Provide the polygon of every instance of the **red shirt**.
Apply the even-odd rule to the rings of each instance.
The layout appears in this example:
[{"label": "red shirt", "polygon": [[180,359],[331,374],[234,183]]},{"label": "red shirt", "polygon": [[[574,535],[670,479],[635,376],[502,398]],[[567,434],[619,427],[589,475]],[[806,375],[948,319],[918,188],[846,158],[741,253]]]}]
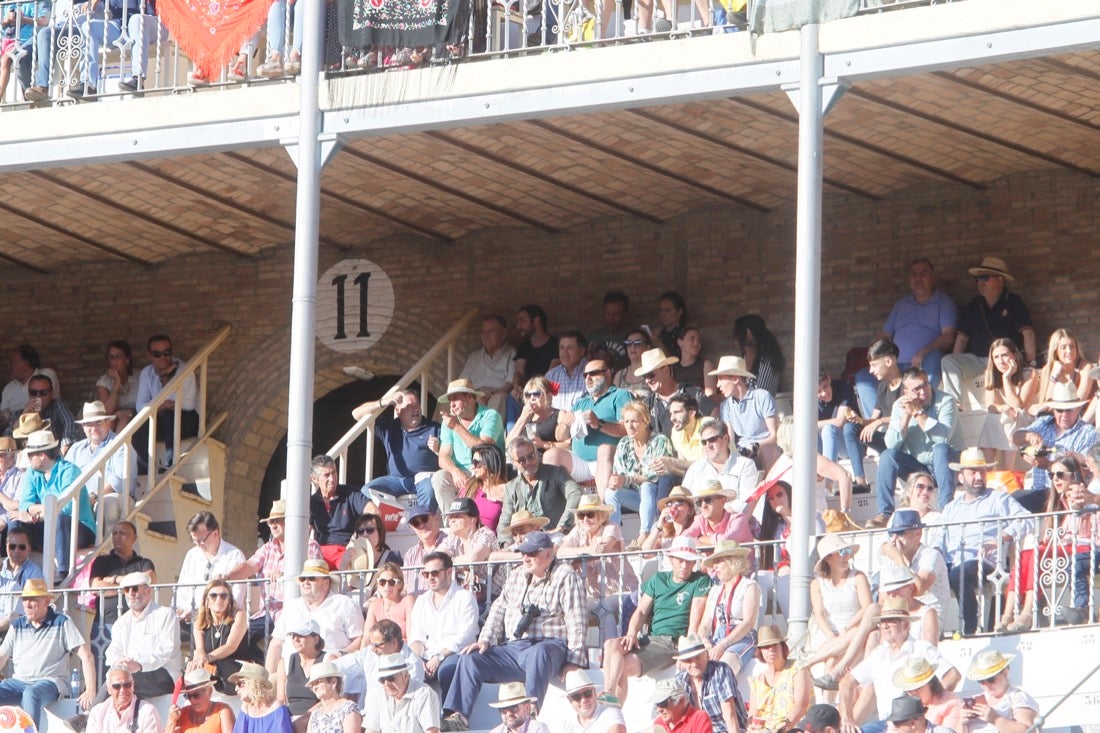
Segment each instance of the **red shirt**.
[{"label": "red shirt", "polygon": [[690,708],[688,713],[670,728],[659,715],[654,721],[654,725],[668,733],[712,733],[712,724],[709,716],[699,708]]}]

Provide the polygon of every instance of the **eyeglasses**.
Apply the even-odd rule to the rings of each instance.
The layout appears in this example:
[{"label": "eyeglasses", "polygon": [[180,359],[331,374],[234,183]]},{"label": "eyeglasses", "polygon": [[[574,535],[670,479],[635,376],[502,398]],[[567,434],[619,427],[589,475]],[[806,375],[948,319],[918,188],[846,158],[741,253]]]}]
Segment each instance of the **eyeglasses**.
[{"label": "eyeglasses", "polygon": [[918,483],[913,485],[913,489],[916,491],[932,491],[936,488],[933,484],[925,483]]},{"label": "eyeglasses", "polygon": [[584,372],[585,378],[598,376],[605,373],[608,369],[599,369],[597,370],[588,371]]},{"label": "eyeglasses", "polygon": [[204,694],[202,690],[187,692],[183,693],[184,697],[189,700],[193,700],[199,698]]},{"label": "eyeglasses", "polygon": [[361,536],[372,535],[376,533],[376,528],[373,526],[364,526],[356,530],[357,536]]},{"label": "eyeglasses", "polygon": [[425,579],[438,577],[444,573],[446,569],[436,569],[434,570],[422,570],[420,574]]},{"label": "eyeglasses", "polygon": [[638,339],[628,339],[623,342],[626,347],[630,347],[632,346],[636,347],[645,345],[644,340]]},{"label": "eyeglasses", "polygon": [[208,598],[214,600],[225,600],[229,598],[229,593],[224,591],[220,592],[212,592],[208,593]]},{"label": "eyeglasses", "polygon": [[984,283],[990,280],[994,276],[987,274],[982,274],[974,276],[974,283]]},{"label": "eyeglasses", "polygon": [[122,689],[132,689],[133,685],[133,682],[123,682],[121,683],[112,683],[109,687],[116,692]]},{"label": "eyeglasses", "polygon": [[383,684],[390,684],[394,683],[397,679],[398,675],[394,674],[386,677],[379,678],[379,682]]},{"label": "eyeglasses", "polygon": [[10,550],[15,550],[24,551],[28,549],[28,545],[21,543],[8,543],[6,547]]},{"label": "eyeglasses", "polygon": [[31,396],[37,397],[46,396],[50,394],[52,390],[50,389],[41,390],[29,389],[27,393]]},{"label": "eyeglasses", "polygon": [[150,355],[154,358],[159,358],[171,356],[172,352],[170,348],[162,350],[150,350]]},{"label": "eyeglasses", "polygon": [[396,578],[379,578],[377,582],[381,586],[396,586],[400,581]]},{"label": "eyeglasses", "polygon": [[588,688],[570,694],[567,696],[570,701],[575,702],[580,702],[594,696],[594,689]]},{"label": "eyeglasses", "polygon": [[595,518],[599,515],[595,512],[577,512],[577,518],[582,520],[585,519]]},{"label": "eyeglasses", "polygon": [[528,399],[541,397],[544,393],[540,391],[532,391],[530,392],[523,392],[523,396]]},{"label": "eyeglasses", "polygon": [[471,460],[471,466],[476,467],[481,467],[485,465],[484,461],[480,459],[475,458]]},{"label": "eyeglasses", "polygon": [[201,537],[192,536],[192,541],[194,545],[199,546],[205,546],[210,538],[215,532],[212,531]]},{"label": "eyeglasses", "polygon": [[721,438],[726,437],[721,434],[717,434],[708,438],[701,438],[701,444],[706,445],[717,443]]},{"label": "eyeglasses", "polygon": [[1050,471],[1050,474],[1054,477],[1061,480],[1065,480],[1072,479],[1075,477],[1073,473],[1068,471]]},{"label": "eyeglasses", "polygon": [[533,451],[523,454],[517,454],[515,458],[516,462],[522,464],[530,462],[537,460],[537,451]]}]

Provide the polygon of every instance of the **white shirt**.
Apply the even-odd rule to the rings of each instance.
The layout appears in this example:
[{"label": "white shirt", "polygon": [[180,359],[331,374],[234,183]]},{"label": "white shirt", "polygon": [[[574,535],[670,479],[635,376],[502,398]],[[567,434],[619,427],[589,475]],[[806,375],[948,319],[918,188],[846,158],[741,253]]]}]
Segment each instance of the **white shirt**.
[{"label": "white shirt", "polygon": [[[926,572],[932,573],[934,577],[933,583],[925,593],[917,597],[922,604],[935,609],[942,619],[944,609],[952,600],[946,565],[942,555],[935,547],[931,547],[922,543],[907,568],[915,575]],[[878,560],[880,569],[884,563],[896,567],[896,563],[884,555],[880,551]]]},{"label": "white shirt", "polygon": [[506,343],[494,356],[490,356],[484,348],[470,354],[465,363],[460,376],[471,380],[476,388],[499,389],[505,385],[511,383],[515,372],[515,349]]},{"label": "white shirt", "polygon": [[[17,379],[12,379],[4,387],[0,395],[0,410],[9,412],[13,416],[13,423],[18,421],[17,415],[23,411],[29,400],[29,379],[25,384]],[[53,388],[52,398],[57,401],[62,399],[61,390],[58,376],[53,369],[48,367],[36,370],[32,376],[44,375],[50,378]],[[58,4],[55,3],[55,13]]]},{"label": "white shirt", "polygon": [[686,471],[681,485],[694,493],[704,488],[707,481],[718,480],[726,491],[735,491],[738,499],[733,508],[740,511],[757,486],[759,472],[754,462],[732,451],[730,457],[720,472],[704,457],[692,463]]},{"label": "white shirt", "polygon": [[478,607],[474,594],[452,582],[439,608],[435,603],[434,592],[426,592],[417,597],[412,610],[408,634],[408,643],[419,642],[424,645],[426,659],[445,650],[453,655],[476,640],[478,632]]},{"label": "white shirt", "polygon": [[[335,652],[345,649],[353,639],[361,637],[364,631],[364,617],[360,607],[353,598],[337,593],[331,588],[329,594],[320,605],[311,610],[307,607],[304,599],[300,597],[287,602],[273,629],[272,638],[285,641],[287,634],[286,629],[295,627],[310,619],[317,623],[326,652]],[[294,651],[291,644],[283,643],[282,656],[285,664]]]},{"label": "white shirt", "polygon": [[891,655],[888,645],[883,642],[874,648],[851,672],[854,680],[862,687],[873,683],[876,699],[879,721],[889,717],[893,700],[904,693],[893,684],[894,673],[903,666],[906,660],[912,655],[923,656],[935,670],[937,676],[942,680],[953,667],[940,653],[938,649],[925,641],[908,638],[901,646],[897,655]]},{"label": "white shirt", "polygon": [[[243,553],[233,545],[222,539],[214,558],[208,558],[203,548],[195,546],[186,553],[180,572],[174,608],[184,613],[192,613],[199,605],[206,585],[210,580],[220,577],[227,577],[234,568],[245,561]],[[233,584],[233,596],[238,607],[245,608],[245,594],[247,586],[243,584]]]},{"label": "white shirt", "polygon": [[[150,364],[141,370],[139,377],[139,383],[136,407],[139,411],[147,405],[161,390],[163,386],[154,366]],[[197,410],[198,398],[197,381],[193,373],[182,382],[179,389],[173,397],[183,410]],[[179,371],[186,367],[186,362],[177,358],[172,358]]]},{"label": "white shirt", "polygon": [[370,694],[368,705],[363,708],[363,728],[367,731],[377,731],[381,733],[417,733],[440,728],[441,706],[439,698],[435,691],[421,683],[411,680],[404,696],[399,701],[384,692],[380,687]]},{"label": "white shirt", "polygon": [[611,727],[615,725],[626,725],[620,708],[597,703],[596,714],[588,725],[582,726],[575,713],[568,715],[562,725],[562,733],[605,733]]},{"label": "white shirt", "polygon": [[142,665],[142,673],[164,668],[174,679],[180,676],[182,669],[180,653],[180,628],[173,609],[151,602],[139,618],[132,609],[121,615],[113,626],[111,642],[105,651],[105,661],[108,668],[123,659],[131,659]]},{"label": "white shirt", "polygon": [[[108,699],[94,706],[88,713],[87,726],[88,733],[132,733],[132,728],[134,705],[139,700],[135,697],[132,703],[120,713],[115,709],[113,699]],[[143,701],[138,708],[138,715],[136,733],[160,733],[162,728],[159,716],[154,705],[148,702]]]}]

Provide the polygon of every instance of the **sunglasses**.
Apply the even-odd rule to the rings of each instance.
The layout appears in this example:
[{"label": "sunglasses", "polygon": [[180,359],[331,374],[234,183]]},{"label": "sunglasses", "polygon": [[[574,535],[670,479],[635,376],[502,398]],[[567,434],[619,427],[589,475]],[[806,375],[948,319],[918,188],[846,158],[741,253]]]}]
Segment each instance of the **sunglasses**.
[{"label": "sunglasses", "polygon": [[974,276],[974,283],[984,283],[989,281],[993,276],[988,274],[982,274]]},{"label": "sunglasses", "polygon": [[164,357],[171,356],[172,352],[170,348],[169,349],[159,350],[161,351],[154,350],[150,350],[150,355],[154,358],[159,358]]},{"label": "sunglasses", "polygon": [[38,390],[30,389],[27,393],[31,396],[37,397],[46,396],[50,394],[52,390],[48,389],[44,390]]},{"label": "sunglasses", "polygon": [[855,552],[854,548],[849,547],[845,547],[837,551],[836,554],[842,558],[846,558],[852,556]]},{"label": "sunglasses", "polygon": [[131,586],[124,589],[123,592],[127,594],[131,594],[131,593],[135,594],[139,593],[142,587],[140,584],[136,586]]},{"label": "sunglasses", "polygon": [[521,555],[526,558],[533,558],[537,556],[543,551],[539,550],[528,552],[520,552]]},{"label": "sunglasses", "polygon": [[593,697],[595,693],[593,689],[589,688],[572,693],[567,696],[570,701],[577,702]]},{"label": "sunglasses", "polygon": [[655,704],[655,707],[659,709],[665,709],[671,706],[675,698],[670,698]]},{"label": "sunglasses", "polygon": [[523,392],[523,396],[528,399],[541,397],[544,394],[540,391],[532,391],[530,392]]},{"label": "sunglasses", "polygon": [[638,339],[628,339],[623,342],[626,347],[630,347],[632,346],[636,347],[645,345],[644,340]]},{"label": "sunglasses", "polygon": [[229,598],[229,592],[211,592],[207,594],[209,599],[218,600],[224,600]]},{"label": "sunglasses", "polygon": [[381,684],[394,683],[397,679],[398,675],[394,674],[394,675],[386,676],[378,679]]},{"label": "sunglasses", "polygon": [[485,465],[484,461],[480,459],[475,458],[471,460],[471,466],[476,467],[481,467]]},{"label": "sunglasses", "polygon": [[598,370],[588,371],[584,372],[584,377],[594,377],[603,374],[608,370],[605,369]]},{"label": "sunglasses", "polygon": [[713,444],[719,441],[724,436],[720,434],[706,438],[702,438],[700,442],[703,445],[708,445]]},{"label": "sunglasses", "polygon": [[110,688],[115,691],[118,691],[122,689],[132,689],[133,686],[133,682],[124,682],[120,683],[114,683],[110,685]]},{"label": "sunglasses", "polygon": [[423,527],[427,524],[429,520],[425,517],[418,517],[408,522],[410,523],[408,524],[414,528],[419,528]]},{"label": "sunglasses", "polygon": [[537,453],[533,451],[532,452],[516,456],[516,462],[522,464],[534,461],[537,459]]},{"label": "sunglasses", "polygon": [[183,693],[184,697],[189,700],[193,700],[202,697],[203,693],[202,691],[194,691],[192,692],[187,692]]},{"label": "sunglasses", "polygon": [[643,376],[643,380],[647,382],[653,382],[658,381],[658,375],[654,372],[649,372]]},{"label": "sunglasses", "polygon": [[356,532],[357,536],[363,536],[372,535],[376,533],[376,528],[373,526],[366,526],[359,528]]},{"label": "sunglasses", "polygon": [[934,485],[926,483],[919,483],[914,485],[914,490],[919,491],[932,491],[936,488]]},{"label": "sunglasses", "polygon": [[395,578],[378,578],[378,585],[383,586],[396,586],[400,581]]},{"label": "sunglasses", "polygon": [[437,569],[433,570],[422,570],[420,574],[424,579],[435,578],[441,576],[445,571],[445,569]]},{"label": "sunglasses", "polygon": [[705,497],[698,499],[699,505],[709,505],[718,500],[724,500],[724,497]]},{"label": "sunglasses", "polygon": [[1064,471],[1050,471],[1051,475],[1056,478],[1062,480],[1066,480],[1075,478],[1074,472]]},{"label": "sunglasses", "polygon": [[7,548],[10,550],[17,550],[24,551],[28,549],[28,545],[21,543],[8,543]]},{"label": "sunglasses", "polygon": [[596,512],[577,512],[577,518],[582,520],[585,519],[595,518],[598,516]]},{"label": "sunglasses", "polygon": [[508,714],[514,714],[518,713],[520,705],[519,704],[498,709],[501,715]]}]

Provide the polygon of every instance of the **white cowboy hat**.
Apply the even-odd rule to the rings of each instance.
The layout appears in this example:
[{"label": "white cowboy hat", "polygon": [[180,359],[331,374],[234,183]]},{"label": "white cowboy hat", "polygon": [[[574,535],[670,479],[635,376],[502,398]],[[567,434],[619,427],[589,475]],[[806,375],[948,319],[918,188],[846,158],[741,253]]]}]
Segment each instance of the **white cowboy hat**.
[{"label": "white cowboy hat", "polygon": [[641,356],[641,365],[634,372],[634,376],[641,377],[663,366],[679,363],[679,358],[674,356],[668,356],[661,348],[654,348],[643,352]]},{"label": "white cowboy hat", "polygon": [[746,379],[755,377],[755,375],[747,369],[747,365],[744,358],[737,356],[728,356],[721,356],[716,369],[708,373],[709,376],[738,376],[745,377]]}]

